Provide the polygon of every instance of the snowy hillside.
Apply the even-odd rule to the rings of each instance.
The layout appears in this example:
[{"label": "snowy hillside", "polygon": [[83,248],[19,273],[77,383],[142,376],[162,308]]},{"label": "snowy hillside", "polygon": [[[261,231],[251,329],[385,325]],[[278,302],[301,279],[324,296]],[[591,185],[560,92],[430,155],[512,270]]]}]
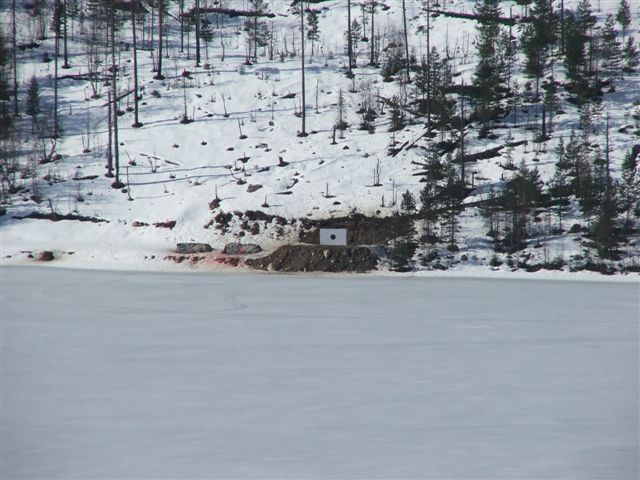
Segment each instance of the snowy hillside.
[{"label": "snowy hillside", "polygon": [[[216,7],[251,12],[252,2],[241,0],[218,2],[200,0],[201,22],[209,22],[210,36],[202,35],[201,64],[196,67],[194,31],[184,36],[181,50],[180,19],[193,27],[193,2],[187,1],[180,17],[181,3],[165,1],[162,80],[157,77],[158,49],[154,3],[143,2],[138,21],[139,128],[134,128],[133,36],[126,2],[119,4],[115,59],[117,65],[119,178],[122,188],[112,188],[115,178],[104,177],[108,146],[108,93],[112,91],[111,49],[90,13],[91,3],[69,1],[85,13],[67,17],[68,69],[58,60],[58,120],[63,134],[54,142],[47,133],[32,134],[32,117],[27,114],[27,87],[32,76],[38,81],[40,108],[35,120],[43,133],[52,127],[55,42],[50,27],[54,8],[44,1],[47,39],[39,39],[33,4],[17,1],[16,17],[19,112],[3,141],[3,214],[0,218],[2,264],[28,264],[42,250],[52,251],[60,264],[117,268],[177,268],[168,259],[178,242],[203,242],[220,251],[227,242],[254,242],[267,251],[299,241],[304,221],[346,217],[355,213],[370,217],[391,217],[397,213],[414,228],[411,234],[382,242],[393,252],[378,268],[417,270],[478,267],[510,270],[536,264],[554,265],[567,271],[593,264],[636,270],[640,260],[640,239],[636,212],[617,203],[611,244],[603,257],[598,233],[603,224],[601,209],[586,215],[578,197],[569,195],[566,205],[549,201],[526,206],[526,234],[518,248],[497,248],[487,217],[491,199],[500,194],[518,169],[536,170],[546,193],[557,168],[559,143],[568,144],[573,131],[590,146],[590,153],[607,150],[611,181],[622,181],[624,159],[640,141],[640,74],[637,68],[626,71],[612,89],[604,85],[585,128],[584,109],[575,104],[559,51],[555,46],[541,82],[553,77],[559,84],[552,126],[542,126],[541,102],[527,100],[536,81],[524,73],[525,53],[517,39],[509,85],[519,85],[499,100],[501,112],[488,126],[473,115],[479,101],[463,87],[473,85],[477,64],[477,20],[463,15],[474,13],[473,1],[429,5],[431,16],[427,16],[427,2],[406,1],[412,82],[407,85],[403,68],[386,77],[382,74],[397,53],[403,58],[403,1],[389,0],[376,6],[374,36],[370,38],[371,19],[360,2],[352,1],[352,19],[369,24],[353,47],[357,64],[350,79],[345,41],[347,0],[305,3],[307,17],[318,11],[318,39],[305,39],[305,137],[302,133],[301,97],[300,14],[288,0],[267,1],[266,17],[247,17],[214,12]],[[464,164],[463,187],[452,227],[443,213],[429,230],[420,201],[430,151],[445,162],[446,150],[451,153],[452,169],[459,178]],[[453,118],[448,124],[433,122],[431,130],[413,102],[421,60],[428,53],[427,41],[447,60],[452,75],[446,96]],[[244,24],[258,18],[271,33],[267,45],[257,47],[257,62],[252,59],[251,44]],[[600,0],[591,6],[600,32],[608,14],[617,15],[619,1]],[[504,18],[523,19],[533,7],[500,1]],[[5,49],[10,50],[11,5],[4,1],[1,15]],[[624,35],[640,38],[638,3],[630,1],[632,20]],[[416,209],[401,209],[402,195],[408,190],[416,200]],[[500,27],[520,40],[525,22]],[[507,232],[512,218],[499,212],[496,229]],[[376,111],[366,130],[361,129],[363,107]],[[406,260],[394,260],[398,244],[411,245]],[[214,268],[218,253],[200,260],[200,268]],[[377,41],[375,65],[369,65],[371,39]],[[4,68],[6,82],[13,82],[11,59]],[[40,218],[18,219],[36,212],[60,221]],[[2,103],[10,112],[15,107],[11,95]],[[579,2],[564,1],[566,11],[575,10]]]}]

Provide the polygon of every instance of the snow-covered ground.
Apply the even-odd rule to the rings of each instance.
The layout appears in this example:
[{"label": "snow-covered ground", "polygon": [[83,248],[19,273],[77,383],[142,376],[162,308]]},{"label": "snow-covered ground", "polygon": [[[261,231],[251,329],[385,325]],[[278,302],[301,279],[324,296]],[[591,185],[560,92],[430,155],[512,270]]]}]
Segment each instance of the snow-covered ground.
[{"label": "snow-covered ground", "polygon": [[226,478],[515,478],[638,479],[639,302],[637,285],[595,282],[347,277],[309,277],[268,275],[194,275],[113,272],[9,267],[1,269],[1,475],[2,479]]}]

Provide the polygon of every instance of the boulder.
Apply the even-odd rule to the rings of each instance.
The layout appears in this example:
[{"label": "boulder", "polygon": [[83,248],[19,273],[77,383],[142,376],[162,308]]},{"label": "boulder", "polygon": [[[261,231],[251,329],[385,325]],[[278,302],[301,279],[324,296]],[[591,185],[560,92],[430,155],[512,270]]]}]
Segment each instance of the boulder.
[{"label": "boulder", "polygon": [[259,245],[255,244],[228,243],[230,244],[225,245],[223,252],[224,254],[233,255],[241,255],[261,253],[262,249]]},{"label": "boulder", "polygon": [[39,254],[38,259],[38,260],[43,261],[53,261],[55,257],[52,251],[43,251]]},{"label": "boulder", "polygon": [[178,243],[176,247],[176,253],[182,254],[186,254],[205,253],[213,251],[212,247],[208,244],[204,243]]}]

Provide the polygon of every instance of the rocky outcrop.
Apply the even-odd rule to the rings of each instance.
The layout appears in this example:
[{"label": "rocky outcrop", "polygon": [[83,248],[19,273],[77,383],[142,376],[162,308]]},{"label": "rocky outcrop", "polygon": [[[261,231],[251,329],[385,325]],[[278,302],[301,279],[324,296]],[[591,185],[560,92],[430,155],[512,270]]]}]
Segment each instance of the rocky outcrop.
[{"label": "rocky outcrop", "polygon": [[51,251],[43,251],[39,254],[38,259],[39,261],[43,261],[47,262],[52,261],[55,259],[54,253]]},{"label": "rocky outcrop", "polygon": [[262,249],[259,245],[255,244],[230,243],[224,246],[223,252],[224,254],[233,255],[243,255],[254,254],[262,252]]},{"label": "rocky outcrop", "polygon": [[368,247],[321,246],[317,245],[287,245],[279,248],[267,256],[255,259],[248,259],[244,262],[253,268],[264,270],[286,272],[311,272],[315,271],[332,272],[365,272],[375,269],[377,265],[377,257]]},{"label": "rocky outcrop", "polygon": [[176,253],[181,254],[188,254],[205,253],[213,251],[212,247],[208,244],[204,243],[178,243],[176,246]]}]

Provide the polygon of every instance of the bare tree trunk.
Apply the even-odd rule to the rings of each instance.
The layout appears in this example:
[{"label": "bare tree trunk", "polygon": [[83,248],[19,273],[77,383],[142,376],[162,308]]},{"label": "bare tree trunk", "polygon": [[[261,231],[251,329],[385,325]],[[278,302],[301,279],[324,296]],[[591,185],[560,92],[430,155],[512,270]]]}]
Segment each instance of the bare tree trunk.
[{"label": "bare tree trunk", "polygon": [[13,98],[14,116],[19,116],[18,99],[18,91],[17,68],[17,56],[16,33],[16,0],[12,0],[12,49],[13,71]]},{"label": "bare tree trunk", "polygon": [[410,81],[410,67],[409,56],[408,35],[407,26],[406,13],[406,9],[405,0],[402,0],[403,20],[404,35],[405,47],[405,51],[406,73],[406,82],[409,83]]},{"label": "bare tree trunk", "polygon": [[606,191],[607,197],[609,197],[611,188],[611,179],[610,156],[610,115],[608,110],[606,116],[605,145],[605,149],[606,171]]},{"label": "bare tree trunk", "polygon": [[301,33],[301,63],[302,85],[302,103],[301,107],[302,119],[302,129],[299,136],[306,136],[306,112],[305,107],[306,103],[305,84],[305,51],[304,40],[305,36],[304,25],[304,3],[302,0],[300,3]]},{"label": "bare tree trunk", "polygon": [[179,0],[179,4],[180,26],[180,52],[182,53],[184,50],[184,0]]},{"label": "bare tree trunk", "polygon": [[200,67],[201,56],[200,45],[200,0],[195,0],[195,15],[196,23],[195,27],[196,45],[196,67]]},{"label": "bare tree trunk", "polygon": [[254,44],[254,51],[253,60],[255,64],[257,61],[258,35],[258,24],[257,11],[255,11],[256,15],[253,22],[254,36],[253,42]]},{"label": "bare tree trunk", "polygon": [[137,128],[141,127],[143,125],[139,121],[139,101],[138,76],[137,53],[136,24],[136,10],[138,3],[136,2],[132,4],[132,13],[131,17],[132,27],[133,55],[134,77],[134,122],[132,127]]},{"label": "bare tree trunk", "polygon": [[57,30],[54,34],[55,38],[54,43],[54,113],[54,125],[53,138],[59,138],[58,110],[58,67],[59,45],[59,38]]},{"label": "bare tree trunk", "polygon": [[113,167],[112,144],[112,108],[111,93],[109,90],[108,95],[108,114],[107,118],[108,134],[107,159],[107,172],[105,176],[110,178],[113,177]]},{"label": "bare tree trunk", "polygon": [[347,0],[347,6],[348,10],[347,14],[348,26],[347,30],[348,36],[348,70],[350,76],[352,74],[353,60],[353,47],[352,43],[351,20],[351,0]]},{"label": "bare tree trunk", "polygon": [[[465,183],[466,185],[465,164],[465,156],[464,121],[464,96],[460,95],[461,106],[460,117],[460,133],[459,131],[460,139],[460,152],[461,174],[461,183],[464,195]],[[464,89],[464,80],[462,83],[463,91]]]},{"label": "bare tree trunk", "polygon": [[376,0],[370,0],[371,14],[371,29],[370,48],[371,46],[370,53],[370,64],[373,65],[375,64],[375,41],[374,32],[375,34],[374,25],[374,18],[375,12]]},{"label": "bare tree trunk", "polygon": [[67,27],[67,18],[68,20],[67,11],[67,1],[63,0],[63,48],[64,60],[62,68],[67,69],[71,67],[68,63],[68,50]]},{"label": "bare tree trunk", "polygon": [[112,122],[113,132],[113,147],[115,170],[115,179],[112,185],[113,188],[122,188],[123,184],[120,182],[119,175],[119,151],[118,128],[118,107],[117,84],[117,74],[115,48],[115,9],[114,4],[115,0],[111,0],[111,35],[111,61],[112,77],[111,81],[112,85],[112,112],[113,118]]},{"label": "bare tree trunk", "polygon": [[162,74],[162,60],[163,38],[163,18],[164,0],[157,0],[158,18],[158,66],[156,75],[152,78],[162,80],[165,78]]},{"label": "bare tree trunk", "polygon": [[427,127],[429,131],[431,128],[431,85],[432,81],[431,76],[431,58],[430,35],[430,16],[431,18],[430,6],[431,0],[427,0],[427,20],[426,37],[427,43]]}]

